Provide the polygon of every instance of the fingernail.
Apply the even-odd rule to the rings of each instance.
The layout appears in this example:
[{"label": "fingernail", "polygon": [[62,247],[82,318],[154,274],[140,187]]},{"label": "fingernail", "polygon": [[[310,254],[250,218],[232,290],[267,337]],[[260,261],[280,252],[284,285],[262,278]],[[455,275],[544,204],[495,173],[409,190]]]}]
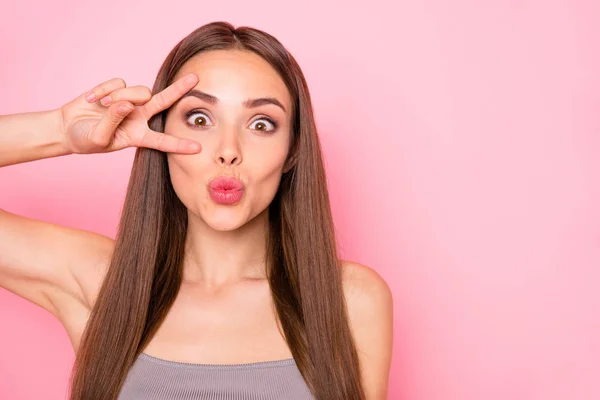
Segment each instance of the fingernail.
[{"label": "fingernail", "polygon": [[129,104],[122,104],[118,107],[121,112],[125,113],[129,112],[132,108]]},{"label": "fingernail", "polygon": [[188,145],[189,149],[193,151],[197,151],[196,152],[200,150],[200,145],[197,143],[192,143]]},{"label": "fingernail", "polygon": [[105,96],[105,97],[100,100],[102,101],[100,101],[102,105],[107,106],[111,103],[111,97],[109,96]]},{"label": "fingernail", "polygon": [[95,94],[92,92],[91,92],[86,95],[86,100],[89,102],[93,102],[95,99]]}]

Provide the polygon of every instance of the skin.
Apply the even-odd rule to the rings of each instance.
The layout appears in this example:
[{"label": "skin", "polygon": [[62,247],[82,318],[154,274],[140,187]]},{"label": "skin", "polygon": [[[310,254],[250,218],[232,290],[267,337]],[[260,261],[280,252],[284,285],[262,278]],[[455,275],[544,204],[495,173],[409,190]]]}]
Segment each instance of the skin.
[{"label": "skin", "polygon": [[[175,80],[191,72],[196,73],[199,79],[194,89],[213,95],[218,99],[215,105],[194,96],[183,97],[168,110],[165,132],[201,143],[202,151],[192,155],[171,153],[167,155],[171,179],[175,191],[188,210],[189,222],[183,280],[194,283],[200,291],[217,291],[245,280],[265,279],[264,254],[268,207],[277,192],[291,139],[291,98],[283,81],[267,62],[252,52],[218,50],[199,54],[187,62],[176,75]],[[221,205],[211,199],[208,189],[209,180],[219,175],[234,176],[246,184],[243,198],[236,205]],[[273,104],[265,104],[255,108],[243,108],[244,100],[263,97],[275,98],[284,106],[285,110]],[[265,116],[278,124],[277,129]]]},{"label": "skin", "polygon": [[[275,71],[261,58],[249,52],[229,51],[213,51],[197,55],[182,66],[175,80],[191,72],[198,74],[198,82],[194,88],[219,98],[216,105],[192,96],[182,97],[168,111],[164,132],[199,142],[203,150],[196,154],[167,153],[170,175],[175,191],[188,210],[188,227],[183,282],[177,299],[167,318],[145,351],[155,357],[205,363],[233,363],[292,358],[291,352],[278,328],[265,271],[264,255],[268,207],[277,192],[290,142],[291,100],[286,87]],[[207,189],[210,179],[220,175],[234,176],[245,184],[245,193],[236,205],[221,205],[212,200]],[[248,109],[242,106],[243,100],[270,97],[278,99],[286,110],[270,104]],[[278,123],[277,130],[264,116]]]},{"label": "skin", "polygon": [[[93,90],[98,100],[110,93],[113,99],[96,130],[94,142],[77,136],[73,143],[80,152],[113,151],[132,145],[155,147],[167,153],[172,183],[178,196],[188,209],[189,223],[184,264],[184,279],[177,297],[164,322],[143,352],[167,360],[195,363],[233,364],[286,359],[293,357],[279,329],[264,268],[265,233],[268,207],[275,195],[281,178],[290,140],[291,99],[284,84],[270,65],[253,53],[234,51],[216,51],[197,55],[182,67],[175,78],[194,72],[198,77],[189,84],[220,99],[215,105],[193,97],[180,97],[190,89],[181,83],[161,93],[171,106],[167,114],[165,138],[147,130],[147,115],[158,111],[158,95],[152,97],[147,87],[126,87],[122,80],[114,79]],[[0,262],[0,285],[49,311],[62,323],[76,352],[114,251],[114,240],[103,235],[31,219],[0,211],[0,243],[4,245]],[[392,295],[388,285],[375,270],[355,262],[343,261],[343,287],[348,309],[350,327],[358,349],[363,384],[368,400],[386,400],[392,350]],[[61,122],[60,111],[37,116],[27,115],[0,119],[0,126],[20,137],[29,132],[54,132]],[[210,199],[207,189],[208,180],[222,174],[235,176],[247,185],[242,201],[233,206],[218,205]],[[273,104],[246,110],[241,104],[245,99],[272,96],[280,101],[285,111]],[[113,114],[122,101],[136,106],[131,118],[123,123]],[[86,110],[79,99],[72,105],[76,113],[97,115],[103,109]],[[201,143],[201,150],[185,153],[186,139]],[[202,127],[186,122],[185,113],[197,108],[203,111],[189,116]],[[59,146],[43,145],[53,151],[45,157],[63,154]],[[41,150],[32,148],[28,159],[39,159]],[[277,131],[263,132],[273,128],[265,116],[278,122]]]},{"label": "skin", "polygon": [[[264,242],[268,206],[274,198],[282,175],[291,137],[291,98],[282,80],[266,61],[251,52],[227,51],[215,51],[197,55],[182,67],[176,78],[193,72],[200,78],[195,88],[217,97],[219,102],[213,105],[192,96],[184,97],[171,107],[167,119],[165,132],[202,143],[202,152],[192,155],[169,153],[168,160],[172,183],[177,194],[188,209],[189,223],[184,278],[181,293],[167,320],[146,351],[159,357],[209,363],[233,363],[292,358],[291,352],[277,326],[277,320],[264,270]],[[392,346],[392,297],[388,284],[372,269],[358,263],[343,261],[343,282],[349,313],[350,325],[358,347],[364,385],[368,400],[386,399]],[[209,196],[207,186],[210,179],[221,174],[233,175],[246,183],[246,192],[240,202],[233,206],[217,205]],[[270,103],[250,110],[241,106],[244,99],[270,97],[279,99],[286,111]],[[268,116],[278,123],[277,129],[259,117]],[[185,113],[198,108],[203,111],[186,118]]]}]

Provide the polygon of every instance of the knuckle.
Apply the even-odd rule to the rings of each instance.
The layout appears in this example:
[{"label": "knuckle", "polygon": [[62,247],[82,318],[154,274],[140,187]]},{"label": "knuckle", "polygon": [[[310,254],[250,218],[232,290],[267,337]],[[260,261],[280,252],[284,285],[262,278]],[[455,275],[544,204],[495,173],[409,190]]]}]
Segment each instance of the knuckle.
[{"label": "knuckle", "polygon": [[116,86],[117,88],[121,88],[126,87],[126,83],[123,78],[116,77],[111,80],[112,85]]},{"label": "knuckle", "polygon": [[119,111],[118,109],[118,105],[114,105],[108,114],[108,120],[111,125],[115,125],[119,124],[123,117]]},{"label": "knuckle", "polygon": [[163,95],[162,92],[160,92],[155,95],[155,97],[156,103],[158,107],[162,109],[163,108],[165,104],[165,100]]},{"label": "knuckle", "polygon": [[160,150],[164,149],[163,148],[163,144],[165,139],[165,135],[164,134],[160,134],[156,136],[156,148]]},{"label": "knuckle", "polygon": [[149,100],[152,96],[152,90],[147,87],[143,87],[143,92],[144,98],[145,100]]}]

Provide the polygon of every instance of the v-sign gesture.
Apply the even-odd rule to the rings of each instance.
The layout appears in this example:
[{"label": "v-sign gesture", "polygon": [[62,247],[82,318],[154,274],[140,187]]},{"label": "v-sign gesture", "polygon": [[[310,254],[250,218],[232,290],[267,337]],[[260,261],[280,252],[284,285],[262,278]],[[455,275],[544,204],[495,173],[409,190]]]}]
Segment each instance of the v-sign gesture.
[{"label": "v-sign gesture", "polygon": [[122,79],[116,78],[103,83],[61,107],[62,123],[62,131],[66,146],[73,153],[83,154],[112,152],[128,147],[145,147],[167,152],[190,154],[197,153],[201,150],[200,144],[192,140],[180,138],[151,130],[148,125],[148,120],[154,115],[168,108],[196,85],[199,79],[196,74],[188,74],[153,96],[149,88],[142,86],[127,87]]}]

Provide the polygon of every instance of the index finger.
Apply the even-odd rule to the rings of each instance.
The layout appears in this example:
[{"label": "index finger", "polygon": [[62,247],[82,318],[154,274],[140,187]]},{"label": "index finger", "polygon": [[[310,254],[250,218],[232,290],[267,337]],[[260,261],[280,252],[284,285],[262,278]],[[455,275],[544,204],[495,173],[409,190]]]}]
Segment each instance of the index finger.
[{"label": "index finger", "polygon": [[144,134],[139,141],[139,143],[135,143],[135,146],[152,148],[164,152],[168,152],[186,154],[194,154],[199,152],[202,150],[202,146],[198,142],[188,139],[181,138],[160,132],[157,132],[149,129]]},{"label": "index finger", "polygon": [[166,88],[152,97],[148,102],[143,105],[143,110],[148,119],[154,115],[168,108],[196,85],[199,79],[195,73],[191,73],[182,77]]}]

